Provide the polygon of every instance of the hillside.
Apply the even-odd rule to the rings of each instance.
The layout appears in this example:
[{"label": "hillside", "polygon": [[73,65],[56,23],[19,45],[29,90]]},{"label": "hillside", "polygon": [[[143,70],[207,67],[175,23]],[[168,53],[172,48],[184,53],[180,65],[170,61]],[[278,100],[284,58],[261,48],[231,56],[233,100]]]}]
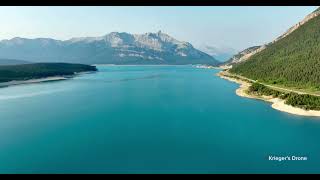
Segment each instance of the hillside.
[{"label": "hillside", "polygon": [[269,46],[278,41],[284,38],[289,35],[301,26],[308,22],[310,20],[316,17],[320,14],[320,8],[317,8],[317,9],[308,15],[302,20],[290,28],[284,33],[278,37],[274,40],[270,42],[260,46],[256,46],[248,48],[236,55],[228,61],[225,63],[221,65],[226,66],[230,66],[230,67],[235,64],[246,61],[246,60],[250,59],[250,57],[262,51],[268,46]]},{"label": "hillside", "polygon": [[95,71],[97,70],[95,66],[84,65],[80,64],[55,63],[37,63],[33,64],[13,65],[6,65],[0,66],[0,82],[6,82],[16,80],[25,80],[43,78],[55,76],[59,76],[74,75],[75,73],[89,71]]},{"label": "hillside", "polygon": [[205,64],[216,65],[218,62],[211,56],[201,51],[194,48],[190,43],[178,40],[160,31],[156,33],[134,34],[114,32],[108,34],[104,36],[96,37],[88,37],[74,38],[64,41],[46,38],[29,39],[23,38],[15,38],[8,40],[4,40],[0,41],[0,58],[17,59],[25,60],[33,62],[63,62],[89,64]]},{"label": "hillside", "polygon": [[261,46],[252,46],[254,47],[250,47],[238,53],[233,56],[227,61],[222,64],[223,65],[232,65],[243,61],[247,58],[249,57],[258,50]]},{"label": "hillside", "polygon": [[253,55],[245,62],[234,65],[230,72],[239,74],[246,77],[266,83],[277,84],[291,87],[306,88],[316,90],[320,90],[320,22],[319,9],[311,14],[315,15],[313,16],[306,21],[300,24],[298,28],[296,28],[275,41],[266,46],[266,48],[260,52]]}]

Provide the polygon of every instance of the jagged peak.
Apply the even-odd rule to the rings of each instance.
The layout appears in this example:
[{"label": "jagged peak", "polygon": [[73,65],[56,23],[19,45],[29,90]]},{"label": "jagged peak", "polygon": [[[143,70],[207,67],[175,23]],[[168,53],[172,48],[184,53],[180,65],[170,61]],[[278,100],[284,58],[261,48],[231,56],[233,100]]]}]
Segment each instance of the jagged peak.
[{"label": "jagged peak", "polygon": [[126,32],[111,32],[108,34],[104,36],[119,36],[130,35],[132,35]]},{"label": "jagged peak", "polygon": [[125,32],[111,32],[103,36],[93,37],[75,37],[65,41],[73,43],[78,42],[91,42],[103,40],[110,41],[117,41],[117,43],[120,43],[120,41],[125,41],[130,42],[137,41],[141,41],[149,39],[158,39],[160,43],[161,42],[176,44],[180,47],[189,46],[194,47],[189,43],[184,41],[180,41],[165,33],[164,33],[160,30],[157,32],[149,32],[142,34],[132,34]]},{"label": "jagged peak", "polygon": [[44,45],[48,45],[54,43],[62,43],[64,42],[69,44],[76,43],[91,43],[95,42],[104,41],[108,46],[115,47],[122,47],[126,48],[135,46],[140,47],[151,49],[159,51],[165,51],[170,49],[175,48],[179,51],[186,49],[193,49],[194,47],[189,43],[184,41],[180,41],[165,33],[160,30],[156,32],[149,32],[142,34],[132,34],[124,32],[111,32],[103,36],[91,37],[75,37],[68,40],[56,40],[48,38],[40,38],[30,39],[18,37],[13,38],[9,40],[3,40],[4,43],[9,44],[20,44],[31,41],[39,41]]},{"label": "jagged peak", "polygon": [[78,37],[72,38],[66,41],[69,42],[73,43],[80,42],[91,42],[101,40],[105,38],[102,36],[98,36],[100,37]]}]

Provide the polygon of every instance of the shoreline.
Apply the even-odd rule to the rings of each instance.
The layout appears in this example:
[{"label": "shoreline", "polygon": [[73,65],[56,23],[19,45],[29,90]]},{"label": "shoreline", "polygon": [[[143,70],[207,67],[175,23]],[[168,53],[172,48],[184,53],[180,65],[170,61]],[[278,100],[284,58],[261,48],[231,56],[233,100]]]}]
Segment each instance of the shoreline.
[{"label": "shoreline", "polygon": [[214,66],[199,65],[193,64],[90,64],[93,66],[203,66],[203,68],[205,68],[205,67],[204,66],[209,67],[211,68],[206,68],[207,69],[221,69],[221,68],[217,66],[218,67]]},{"label": "shoreline", "polygon": [[285,104],[285,100],[279,99],[281,98],[276,98],[269,96],[259,96],[251,95],[246,92],[250,86],[252,84],[245,81],[238,79],[231,78],[224,75],[224,71],[220,71],[220,72],[216,74],[218,76],[223,79],[225,79],[235,83],[240,84],[239,88],[237,89],[236,90],[236,94],[241,97],[244,97],[254,99],[262,100],[271,103],[271,107],[274,109],[291,114],[295,115],[313,117],[320,117],[320,111],[312,110],[306,110],[289,105]]},{"label": "shoreline", "polygon": [[71,77],[57,76],[52,76],[54,77],[41,78],[37,79],[21,80],[17,80],[6,82],[0,83],[0,88],[12,86],[18,85],[29,84],[37,83],[48,82],[55,81],[66,80],[70,78]]},{"label": "shoreline", "polygon": [[193,64],[175,64],[177,65],[173,64],[92,64],[92,66],[189,66]]},{"label": "shoreline", "polygon": [[43,78],[32,79],[24,80],[16,80],[5,82],[0,83],[0,88],[3,88],[11,86],[22,85],[38,83],[50,82],[57,81],[67,80],[76,76],[87,74],[93,73],[93,71],[86,71],[82,72],[74,73],[74,75],[56,76],[49,77]]}]

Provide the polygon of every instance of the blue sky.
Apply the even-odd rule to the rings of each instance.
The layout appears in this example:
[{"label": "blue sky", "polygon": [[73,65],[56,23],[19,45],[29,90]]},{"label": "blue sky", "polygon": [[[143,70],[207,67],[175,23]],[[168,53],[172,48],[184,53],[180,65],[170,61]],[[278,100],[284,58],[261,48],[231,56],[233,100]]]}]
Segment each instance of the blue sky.
[{"label": "blue sky", "polygon": [[134,33],[156,32],[160,30],[174,37],[179,40],[187,41],[198,47],[205,44],[218,47],[229,47],[239,50],[255,45],[259,45],[270,41],[286,31],[290,27],[317,8],[313,6],[293,7],[217,7],[184,7],[179,7],[0,7],[0,22],[1,26],[0,35],[0,39],[9,39],[15,37],[25,37],[29,38],[46,37],[65,40],[73,37],[92,36],[101,36],[114,31]]}]

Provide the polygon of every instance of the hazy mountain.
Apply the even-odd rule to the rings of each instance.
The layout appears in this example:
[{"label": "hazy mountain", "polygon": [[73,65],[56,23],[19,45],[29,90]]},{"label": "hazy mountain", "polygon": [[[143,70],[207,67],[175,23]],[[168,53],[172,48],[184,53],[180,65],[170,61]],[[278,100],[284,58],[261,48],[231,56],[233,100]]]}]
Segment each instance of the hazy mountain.
[{"label": "hazy mountain", "polygon": [[113,32],[104,36],[98,37],[88,37],[74,38],[64,41],[46,38],[29,39],[23,38],[15,38],[8,40],[4,40],[0,41],[0,58],[20,59],[29,61],[42,62],[65,62],[74,63],[97,64],[207,64],[216,65],[218,62],[211,56],[201,51],[194,48],[190,43],[177,40],[160,31],[156,33],[134,34]]},{"label": "hazy mountain", "polygon": [[232,65],[243,61],[247,59],[252,55],[256,53],[257,50],[261,50],[262,49],[261,46],[252,46],[254,47],[250,47],[232,56],[229,60],[222,64],[225,65]]},{"label": "hazy mountain", "polygon": [[237,73],[250,78],[269,83],[298,87],[320,90],[320,15],[320,8],[309,15],[302,21],[291,28],[282,36],[266,46],[265,49],[253,55],[247,60],[234,66],[231,70],[231,72]]},{"label": "hazy mountain", "polygon": [[203,45],[199,47],[200,50],[210,55],[219,61],[222,62],[229,60],[233,55],[237,53],[237,51],[235,49],[226,47],[218,47],[207,45]]}]

